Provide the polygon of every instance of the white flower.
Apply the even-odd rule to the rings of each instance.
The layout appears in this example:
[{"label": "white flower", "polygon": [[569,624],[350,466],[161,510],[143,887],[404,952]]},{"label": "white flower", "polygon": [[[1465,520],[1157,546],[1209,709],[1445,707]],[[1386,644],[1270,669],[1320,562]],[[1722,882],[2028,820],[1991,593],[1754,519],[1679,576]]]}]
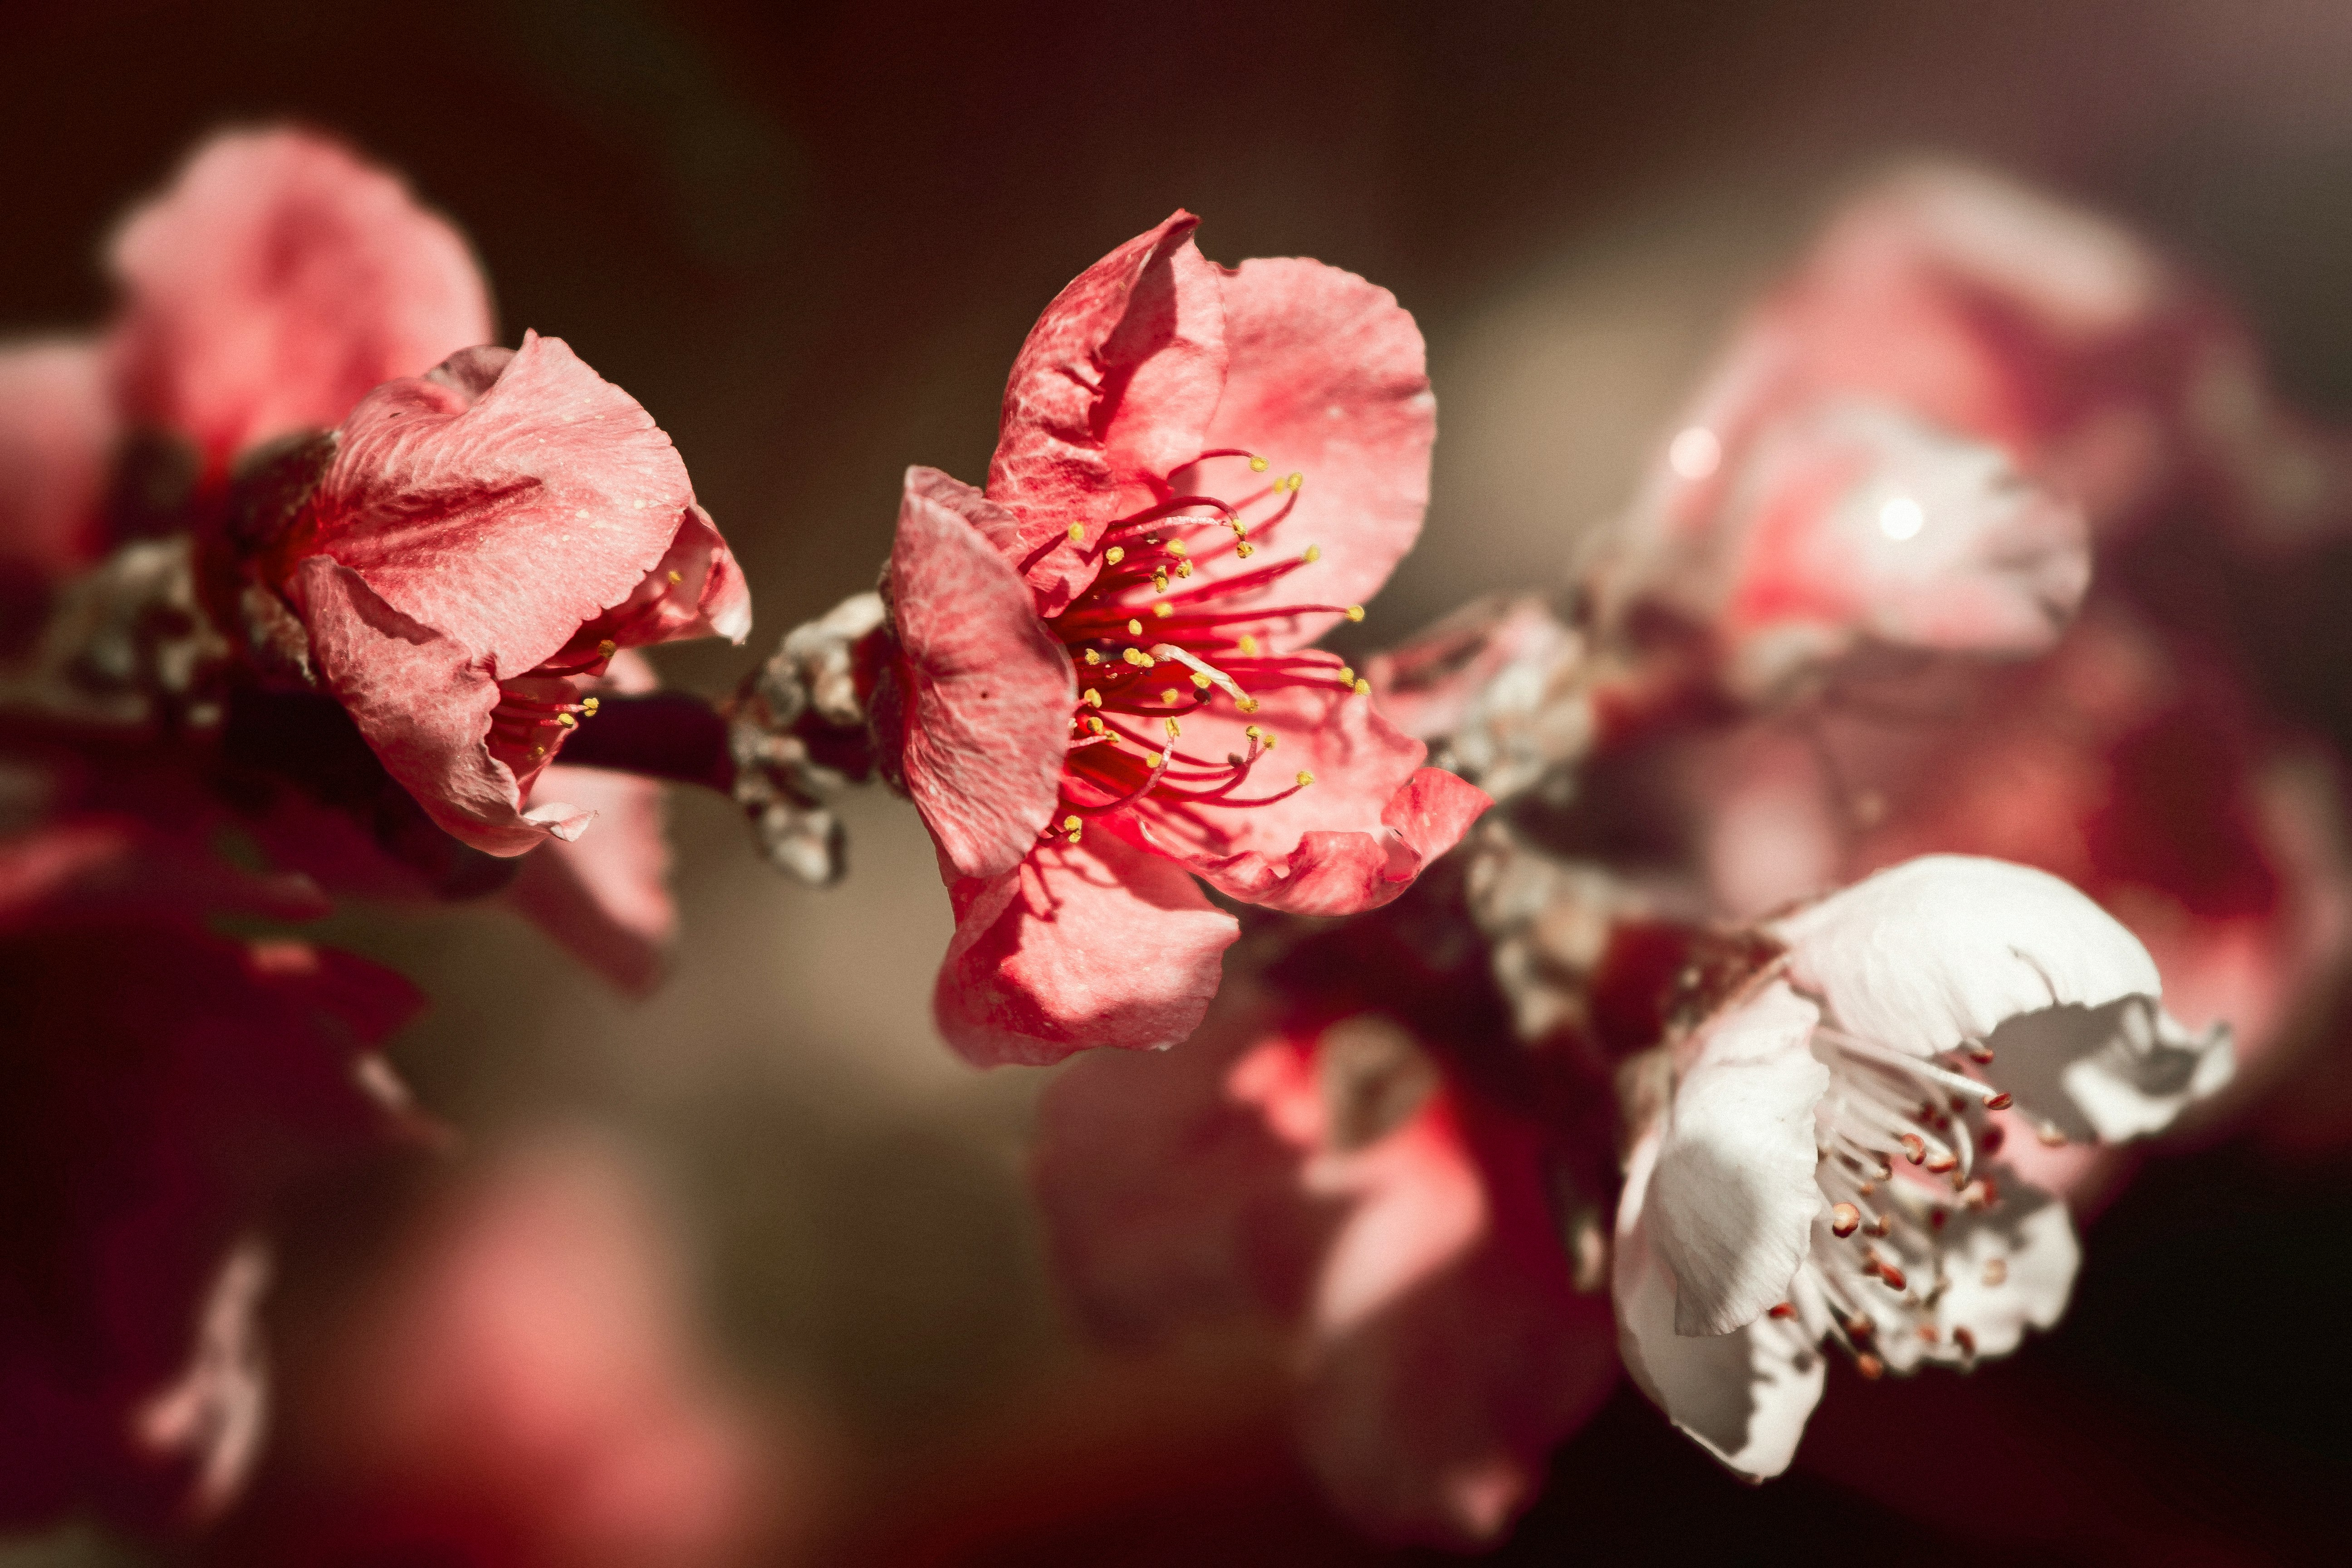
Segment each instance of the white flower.
[{"label": "white flower", "polygon": [[2001,1354],[2063,1312],[2079,1255],[2063,1204],[1992,1164],[2014,1114],[2044,1141],[2153,1132],[2230,1075],[2227,1031],[2192,1037],[2163,1014],[2154,963],[2129,932],[2074,889],[2042,872],[1978,858],[1928,857],[1894,868],[1763,928],[1788,951],[1755,989],[1697,1032],[1664,1121],[1635,1149],[1619,1215],[1615,1286],[1622,1350],[1636,1380],[1677,1424],[1738,1472],[1760,1479],[1786,1468],[1822,1384],[1822,1342],[1846,1347],[1866,1375]]}]

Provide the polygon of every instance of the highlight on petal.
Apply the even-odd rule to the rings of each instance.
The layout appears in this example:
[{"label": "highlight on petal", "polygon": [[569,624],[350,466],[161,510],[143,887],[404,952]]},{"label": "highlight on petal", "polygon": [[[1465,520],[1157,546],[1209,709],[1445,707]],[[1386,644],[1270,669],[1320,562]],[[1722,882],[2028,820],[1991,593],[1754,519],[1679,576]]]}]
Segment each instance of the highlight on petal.
[{"label": "highlight on petal", "polygon": [[[100,511],[117,430],[95,347],[79,341],[52,341],[0,345],[0,616],[26,616],[25,630],[35,621],[18,604],[19,593],[37,588],[93,559],[102,547]],[[21,627],[0,630],[0,652],[6,652]]]},{"label": "highlight on petal", "polygon": [[946,860],[960,876],[983,878],[1006,873],[1031,851],[1055,810],[1076,689],[1068,656],[1038,619],[1027,587],[965,515],[1003,510],[944,474],[920,468],[908,469],[889,569],[891,610],[904,662],[901,675],[908,688],[901,765],[907,788]]},{"label": "highlight on petal", "polygon": [[1017,867],[993,879],[949,879],[958,922],[934,990],[935,1016],[947,1041],[974,1065],[1046,1064],[1093,1046],[1142,1050],[1173,1045],[1197,1027],[1217,989],[1223,952],[1239,934],[1235,920],[1213,907],[1179,867],[1097,834],[1081,845],[1043,844]]},{"label": "highlight on petal", "polygon": [[1763,1317],[1728,1333],[1695,1336],[1677,1331],[1680,1312],[1676,1275],[1656,1248],[1658,1221],[1648,1202],[1662,1137],[1654,1132],[1635,1146],[1619,1207],[1612,1279],[1621,1351],[1630,1374],[1672,1422],[1731,1469],[1749,1480],[1778,1476],[1789,1467],[1825,1381],[1825,1359],[1796,1320]]},{"label": "highlight on petal", "polygon": [[1753,1321],[1783,1300],[1810,1248],[1814,1220],[1824,1205],[1814,1174],[1818,1156],[1814,1113],[1831,1081],[1829,1069],[1810,1052],[1820,1009],[1777,981],[1709,1023],[1670,1103],[1649,1198],[1649,1242],[1676,1280],[1675,1329],[1681,1335],[1720,1335]]},{"label": "highlight on petal", "polygon": [[1819,1000],[1830,1020],[1853,1035],[1923,1058],[1984,1037],[2016,1016],[2058,1007],[2098,1010],[2128,996],[2159,998],[2160,980],[2144,947],[2124,927],[2078,890],[2044,872],[1996,860],[1948,855],[1923,857],[1881,872],[1766,928],[1790,947],[1787,973],[1796,991]]},{"label": "highlight on petal", "polygon": [[131,214],[111,243],[110,260],[126,299],[110,353],[112,375],[126,419],[190,436],[214,468],[257,443],[297,429],[332,427],[375,385],[421,374],[448,354],[494,335],[488,292],[464,240],[447,222],[419,205],[403,182],[316,132],[281,128],[225,132],[199,146],[165,192]]},{"label": "highlight on petal", "polygon": [[[1024,341],[1008,379],[986,494],[1022,519],[1016,544],[1006,553],[1037,594],[1040,613],[1055,614],[1093,578],[1097,567],[1087,558],[1108,521],[1160,500],[1150,482],[1199,456],[1225,378],[1223,279],[1192,243],[1196,217],[1181,211],[1091,266],[1055,297]],[[1072,523],[1082,529],[1078,542],[1066,537]]]},{"label": "highlight on petal", "polygon": [[[1270,536],[1266,548],[1287,552],[1317,546],[1318,561],[1258,595],[1265,603],[1350,605],[1371,598],[1417,539],[1427,503],[1436,416],[1420,329],[1390,291],[1344,270],[1305,258],[1247,259],[1224,279],[1228,373],[1203,448],[1242,448],[1265,458],[1274,476],[1301,475],[1295,508]],[[1287,617],[1269,640],[1283,648],[1309,644],[1342,617],[1336,610]],[[1212,575],[1247,568],[1224,556],[1204,567]]]}]

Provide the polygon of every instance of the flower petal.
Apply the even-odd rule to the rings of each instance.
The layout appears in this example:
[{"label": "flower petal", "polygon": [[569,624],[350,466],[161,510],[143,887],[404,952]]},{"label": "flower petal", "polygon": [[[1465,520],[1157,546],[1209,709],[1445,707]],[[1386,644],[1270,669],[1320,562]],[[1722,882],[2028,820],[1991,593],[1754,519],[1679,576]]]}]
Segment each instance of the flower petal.
[{"label": "flower petal", "polygon": [[1782,1300],[1810,1248],[1813,1220],[1824,1205],[1818,1184],[1815,1110],[1829,1085],[1829,1071],[1810,1051],[1820,1010],[1776,981],[1709,1023],[1699,1041],[1697,1055],[1675,1089],[1657,1152],[1649,1240],[1677,1281],[1675,1331],[1683,1335],[1720,1335],[1748,1323]]},{"label": "flower petal", "polygon": [[527,333],[524,345],[471,405],[441,383],[415,377],[377,387],[344,422],[341,449],[309,505],[294,552],[323,554],[356,574],[387,606],[462,646],[495,678],[520,677],[548,658],[600,614],[632,599],[688,527],[693,496],[684,466],[667,437],[633,397],[599,377],[559,340]]},{"label": "flower petal", "polygon": [[1151,1049],[1180,1042],[1198,1026],[1217,989],[1223,952],[1239,934],[1234,919],[1213,908],[1182,870],[1097,833],[1081,846],[1042,844],[1015,868],[992,879],[957,879],[942,861],[959,922],[935,985],[934,1014],[948,1042],[975,1065],[1047,1064],[1087,1047]]},{"label": "flower petal", "polygon": [[[1244,448],[1268,459],[1274,476],[1303,475],[1296,507],[1276,530],[1252,537],[1277,552],[1318,546],[1321,559],[1255,594],[1255,601],[1276,605],[1310,602],[1344,606],[1371,598],[1417,539],[1427,502],[1436,414],[1419,328],[1389,291],[1343,270],[1302,258],[1245,260],[1224,282],[1228,374],[1204,446]],[[1340,617],[1318,612],[1282,622],[1269,631],[1269,645],[1278,649],[1310,644]],[[1212,577],[1264,564],[1220,552],[1203,559],[1201,571]]]},{"label": "flower petal", "polygon": [[2152,961],[2136,937],[2079,891],[2047,873],[2000,861],[1960,856],[1927,856],[1881,872],[1770,925],[1769,931],[1790,945],[1787,973],[1797,990],[1820,1001],[1831,1023],[1858,1037],[1920,1058],[1958,1047],[1966,1038],[1982,1039],[2012,1017],[2053,1007],[2099,1009],[2127,996],[2159,997],[2160,983]]},{"label": "flower petal", "polygon": [[1788,1468],[1824,1384],[1824,1360],[1795,1320],[1763,1318],[1727,1334],[1694,1337],[1678,1331],[1677,1279],[1655,1247],[1657,1223],[1645,1205],[1661,1140],[1654,1133],[1634,1149],[1620,1203],[1612,1285],[1622,1355],[1636,1383],[1675,1425],[1735,1472],[1750,1480],[1778,1476]]},{"label": "flower petal", "polygon": [[[35,589],[93,560],[102,548],[100,514],[116,430],[112,408],[103,385],[97,350],[80,342],[58,341],[18,344],[0,350],[0,611],[18,613],[18,592]],[[18,628],[0,632],[0,652],[5,652]],[[15,574],[30,580],[12,584]]]},{"label": "flower petal", "polygon": [[559,837],[542,850],[525,858],[505,898],[522,914],[590,968],[625,993],[644,994],[659,979],[663,957],[676,928],[676,907],[667,887],[671,856],[665,833],[662,786],[655,780],[598,769],[554,765],[541,771],[532,791],[593,815],[594,829],[569,843]]},{"label": "flower petal", "polygon": [[113,374],[126,418],[193,437],[213,467],[259,442],[296,429],[336,426],[370,389],[394,378],[419,374],[446,355],[494,335],[488,293],[465,242],[446,221],[419,206],[404,184],[331,141],[306,132],[282,129],[224,133],[198,148],[166,193],[131,215],[111,246],[111,264],[125,290],[125,310],[111,347]]},{"label": "flower petal", "polygon": [[[1193,246],[1194,216],[1181,211],[1091,266],[1059,293],[1031,329],[1009,375],[987,495],[1017,514],[1022,524],[1006,554],[1035,591],[1040,614],[1055,615],[1092,580],[1098,567],[1089,558],[1108,521],[1160,500],[1155,482],[1199,455],[1225,377],[1223,279]],[[1075,543],[1066,534],[1073,523],[1083,531]]]},{"label": "flower petal", "polygon": [[[1125,832],[1184,865],[1229,896],[1296,914],[1343,914],[1377,907],[1404,890],[1428,862],[1449,849],[1491,801],[1484,792],[1450,773],[1420,766],[1426,747],[1397,731],[1367,699],[1341,689],[1288,688],[1268,690],[1248,721],[1276,734],[1279,747],[1263,757],[1252,780],[1231,793],[1242,801],[1279,794],[1303,772],[1314,780],[1285,799],[1261,806],[1171,806],[1112,819]],[[1206,710],[1184,720],[1181,743],[1189,753],[1209,757],[1246,754],[1252,748],[1240,716]]]},{"label": "flower petal", "polygon": [[968,518],[982,515],[1000,523],[1008,515],[973,490],[934,469],[908,469],[888,572],[892,608],[909,698],[904,713],[903,773],[907,788],[944,857],[960,876],[983,878],[1005,874],[1026,856],[1053,816],[1076,693],[1070,659],[1033,610],[1030,591]]},{"label": "flower petal", "polygon": [[1989,1037],[2002,1084],[2029,1111],[2053,1124],[2072,1141],[2120,1142],[2160,1131],[2190,1104],[2217,1091],[2230,1081],[2234,1065],[2231,1030],[2222,1023],[2193,1034],[2145,996],[2129,996],[2099,1008],[2057,1007],[2012,1019]]}]

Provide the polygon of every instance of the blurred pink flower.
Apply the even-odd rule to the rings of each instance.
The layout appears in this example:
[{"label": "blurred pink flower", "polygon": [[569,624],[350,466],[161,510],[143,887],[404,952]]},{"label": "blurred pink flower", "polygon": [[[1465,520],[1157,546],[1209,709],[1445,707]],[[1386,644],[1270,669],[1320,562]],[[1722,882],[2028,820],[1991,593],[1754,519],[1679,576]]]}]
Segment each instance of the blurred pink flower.
[{"label": "blurred pink flower", "polygon": [[1835,1338],[1869,1377],[1933,1363],[1965,1367],[2015,1349],[2026,1326],[2047,1328],[2064,1311],[2079,1254],[2064,1205],[1999,1163],[2012,1122],[2024,1136],[2116,1142],[2156,1131],[2228,1079],[2231,1064],[2226,1028],[2190,1035],[2161,1010],[2158,969],[2137,940],[2083,895],[2044,873],[1992,860],[1935,855],[1906,863],[1761,927],[1786,956],[1692,1037],[1666,1115],[1636,1146],[1621,1201],[1613,1284],[1627,1367],[1667,1415],[1738,1474],[1762,1479],[1786,1468],[1823,1384],[1820,1342]]},{"label": "blurred pink flower", "polygon": [[[1318,997],[1242,977],[1229,984],[1201,1034],[1165,1057],[1100,1054],[1070,1067],[1046,1091],[1034,1169],[1058,1276],[1091,1329],[1113,1342],[1148,1341],[1237,1318],[1263,1324],[1287,1342],[1297,1382],[1292,1404],[1301,1446],[1335,1505],[1360,1528],[1382,1540],[1472,1547],[1493,1542],[1540,1489],[1550,1447],[1594,1411],[1616,1384],[1617,1363],[1597,1279],[1580,1292],[1554,1209],[1553,1164],[1574,1136],[1486,1093],[1445,1048],[1416,1034],[1373,997],[1412,961],[1368,975],[1379,951],[1355,948],[1342,927],[1338,989]],[[1505,1039],[1502,1016],[1431,984],[1415,1007],[1495,1047]],[[1605,1129],[1569,1157],[1611,1161]]]},{"label": "blurred pink flower", "polygon": [[[1191,883],[1195,875],[1233,898],[1293,912],[1336,914],[1384,903],[1457,838],[1487,799],[1455,777],[1420,766],[1426,750],[1380,716],[1351,668],[1308,645],[1379,587],[1420,530],[1434,419],[1418,329],[1384,289],[1307,259],[1255,260],[1229,272],[1201,258],[1181,212],[1089,268],[1039,318],[1013,368],[986,491],[923,468],[909,470],[887,586],[898,640],[897,766],[937,843],[960,922],[936,994],[948,1038],[974,1061],[1051,1061],[1086,1046],[1155,1047],[1182,1038],[1202,1016],[1234,926]],[[1286,579],[1322,562],[1321,539],[1334,546],[1309,600],[1286,591]],[[1276,531],[1306,546],[1269,565],[1248,563]]]},{"label": "blurred pink flower", "polygon": [[419,999],[399,977],[360,960],[292,942],[239,943],[173,924],[108,922],[56,924],[0,941],[0,981],[10,998],[0,1028],[11,1081],[0,1159],[0,1521],[26,1528],[87,1508],[134,1527],[163,1528],[217,1514],[238,1492],[258,1453],[268,1392],[255,1310],[268,1277],[268,1250],[255,1230],[296,1184],[394,1142],[405,1117],[396,1083],[367,1048],[407,1019]]}]

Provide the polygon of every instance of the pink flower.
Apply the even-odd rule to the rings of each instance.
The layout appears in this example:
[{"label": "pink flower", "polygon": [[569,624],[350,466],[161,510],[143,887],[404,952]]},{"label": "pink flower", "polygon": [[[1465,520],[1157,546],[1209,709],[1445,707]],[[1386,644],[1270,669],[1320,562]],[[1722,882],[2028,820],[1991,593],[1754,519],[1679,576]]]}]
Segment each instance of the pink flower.
[{"label": "pink flower", "polygon": [[1300,1445],[1337,1508],[1375,1538],[1468,1547],[1493,1542],[1541,1489],[1549,1448],[1598,1408],[1617,1381],[1609,1313],[1596,1276],[1580,1290],[1554,1208],[1558,1161],[1610,1166],[1610,1140],[1533,1116],[1534,1098],[1498,1100],[1493,1081],[1526,1072],[1497,1005],[1428,977],[1411,952],[1374,944],[1357,921],[1331,937],[1330,984],[1236,977],[1186,1048],[1162,1056],[1097,1055],[1068,1068],[1046,1091],[1035,1170],[1057,1274],[1092,1330],[1115,1342],[1148,1342],[1236,1320],[1264,1325],[1286,1342],[1297,1374],[1291,1406]]},{"label": "pink flower", "polygon": [[1377,588],[1419,532],[1434,421],[1417,329],[1387,292],[1307,259],[1257,260],[1228,272],[1201,258],[1181,213],[1096,263],[1061,293],[1028,335],[1008,382],[998,447],[984,493],[928,468],[909,470],[887,582],[898,640],[898,768],[936,842],[960,922],[936,994],[942,1031],[975,1062],[1050,1061],[1085,1046],[1155,1047],[1181,1039],[1202,1017],[1235,927],[1191,882],[1194,875],[1234,899],[1298,913],[1349,913],[1391,899],[1488,804],[1478,790],[1422,763],[1426,749],[1383,720],[1342,660],[1308,646]]},{"label": "pink flower", "polygon": [[239,943],[173,924],[113,921],[53,925],[0,942],[0,979],[10,995],[0,1035],[11,1085],[0,1149],[0,1521],[18,1529],[89,1509],[150,1528],[216,1513],[235,1497],[257,1454],[268,1394],[254,1310],[268,1274],[268,1251],[255,1228],[297,1184],[388,1146],[401,1125],[396,1084],[366,1048],[406,1020],[418,998],[397,976],[357,959],[289,942]]},{"label": "pink flower", "polygon": [[267,547],[255,566],[263,585],[283,594],[302,623],[319,682],[342,703],[387,768],[446,832],[491,854],[520,855],[550,837],[577,837],[592,815],[573,805],[525,803],[568,732],[597,709],[588,689],[620,649],[716,633],[740,641],[750,626],[749,594],[722,539],[693,498],[682,461],[639,405],[583,365],[560,341],[526,333],[522,350],[467,349],[423,376],[387,383],[368,395],[340,427],[334,458],[283,537]]}]

